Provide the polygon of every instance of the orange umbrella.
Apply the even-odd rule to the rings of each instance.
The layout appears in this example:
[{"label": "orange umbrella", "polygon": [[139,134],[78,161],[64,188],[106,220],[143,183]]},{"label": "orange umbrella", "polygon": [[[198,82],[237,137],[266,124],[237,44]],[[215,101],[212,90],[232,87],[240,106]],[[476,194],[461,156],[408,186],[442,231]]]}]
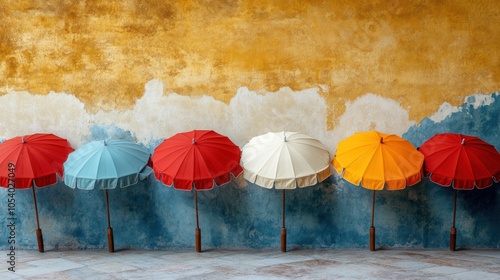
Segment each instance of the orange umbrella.
[{"label": "orange umbrella", "polygon": [[375,195],[375,190],[382,190],[384,187],[389,190],[400,190],[417,183],[422,179],[422,168],[424,157],[410,142],[396,135],[390,134],[386,134],[375,131],[368,132],[356,133],[350,137],[340,142],[334,157],[332,163],[337,172],[346,180],[354,185],[361,186],[367,189],[373,190],[372,203],[372,214],[370,232],[370,250],[375,251],[375,246],[374,209]]}]

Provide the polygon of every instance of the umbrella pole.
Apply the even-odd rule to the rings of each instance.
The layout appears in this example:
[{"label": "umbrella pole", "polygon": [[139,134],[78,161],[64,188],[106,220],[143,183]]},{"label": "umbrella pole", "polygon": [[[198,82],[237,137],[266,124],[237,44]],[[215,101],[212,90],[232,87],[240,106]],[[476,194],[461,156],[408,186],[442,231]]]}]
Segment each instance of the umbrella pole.
[{"label": "umbrella pole", "polygon": [[32,191],[34,202],[35,213],[36,221],[36,231],[38,246],[39,252],[43,253],[44,252],[44,248],[42,231],[39,226],[39,221],[37,205],[35,189],[34,185],[32,185]]},{"label": "umbrella pole", "polygon": [[199,227],[198,207],[197,191],[198,190],[194,189],[194,198],[195,206],[196,220],[195,239],[195,246],[196,252],[201,252],[201,231]]},{"label": "umbrella pole", "polygon": [[455,226],[456,210],[457,192],[456,188],[455,190],[454,188],[454,201],[453,214],[452,227],[450,231],[450,249],[451,251],[455,251],[456,247],[456,230]]},{"label": "umbrella pole", "polygon": [[375,233],[374,220],[374,216],[375,194],[375,190],[373,190],[372,201],[372,214],[371,218],[370,237],[370,251],[375,251]]},{"label": "umbrella pole", "polygon": [[106,207],[107,215],[108,229],[107,227],[108,243],[108,248],[110,253],[114,252],[114,243],[113,232],[110,221],[109,201],[108,196],[108,189],[105,189]]},{"label": "umbrella pole", "polygon": [[285,189],[283,189],[282,192],[282,220],[281,239],[281,250],[282,252],[286,252],[286,235],[285,218]]}]

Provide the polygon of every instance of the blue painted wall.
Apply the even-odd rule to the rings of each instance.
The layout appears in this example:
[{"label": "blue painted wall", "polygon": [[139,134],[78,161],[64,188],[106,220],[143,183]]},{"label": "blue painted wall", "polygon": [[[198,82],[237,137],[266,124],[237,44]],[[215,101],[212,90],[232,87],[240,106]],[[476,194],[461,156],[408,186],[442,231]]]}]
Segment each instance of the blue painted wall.
[{"label": "blue painted wall", "polygon": [[[368,248],[372,192],[352,185],[337,177],[333,176],[321,184],[307,188],[286,191],[286,224],[288,231],[288,248]],[[144,249],[194,248],[195,211],[192,192],[178,191],[162,185],[152,176],[136,185],[121,189],[110,190],[111,223],[115,233],[115,248],[119,250],[127,248]],[[203,249],[230,248],[273,248],[278,250],[280,245],[281,211],[281,191],[264,189],[254,185],[242,187],[233,182],[225,186],[204,192],[199,192],[198,198]],[[444,248],[449,245],[449,230],[451,226],[453,201],[453,189],[436,185],[426,179],[420,183],[401,191],[381,191],[376,193],[375,224],[377,231],[377,247]],[[59,184],[36,190],[37,194],[41,227],[44,232],[45,250],[107,248],[105,199],[103,190],[73,190],[63,184]],[[500,187],[498,183],[484,190],[462,191],[458,192],[456,227],[458,231],[457,247],[476,248],[500,248]],[[438,124],[427,118],[416,126],[410,128],[403,136],[417,147],[437,132],[453,132],[479,136],[500,149],[500,98],[498,94],[492,94],[493,102],[487,106],[473,107],[474,100],[468,100],[456,111]],[[17,190],[16,195],[16,244],[19,248],[36,249],[35,222],[31,190]],[[6,226],[7,222],[7,189],[0,189],[0,249],[6,249],[8,245]],[[104,126],[93,126],[87,140],[102,139],[109,137],[125,137],[133,140],[132,133]],[[147,148],[152,152],[163,139],[153,139]]]}]

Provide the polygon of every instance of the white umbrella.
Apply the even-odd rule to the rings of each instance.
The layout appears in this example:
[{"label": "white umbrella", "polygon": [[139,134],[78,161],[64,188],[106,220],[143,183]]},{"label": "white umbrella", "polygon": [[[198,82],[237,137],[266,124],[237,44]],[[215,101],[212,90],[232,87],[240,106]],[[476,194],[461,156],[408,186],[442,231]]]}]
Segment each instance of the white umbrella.
[{"label": "white umbrella", "polygon": [[285,205],[285,189],[295,189],[297,186],[301,188],[314,185],[326,179],[331,175],[329,159],[329,152],[320,141],[309,136],[295,132],[284,132],[270,132],[253,138],[243,147],[242,151],[241,164],[244,169],[244,178],[252,183],[262,187],[270,189],[274,186],[277,189],[282,189],[282,219],[283,225],[281,231],[281,251],[286,252]]}]

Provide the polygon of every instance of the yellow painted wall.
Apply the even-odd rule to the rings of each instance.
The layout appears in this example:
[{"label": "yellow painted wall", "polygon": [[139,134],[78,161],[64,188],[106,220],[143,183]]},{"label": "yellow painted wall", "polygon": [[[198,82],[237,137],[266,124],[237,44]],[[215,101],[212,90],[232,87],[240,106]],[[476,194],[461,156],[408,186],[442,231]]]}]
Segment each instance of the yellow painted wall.
[{"label": "yellow painted wall", "polygon": [[[225,0],[0,0],[0,141],[16,136],[34,133],[53,133],[68,140],[75,149],[92,140],[126,138],[143,145],[153,152],[162,140],[180,132],[196,129],[212,129],[227,136],[241,148],[253,137],[271,131],[297,131],[320,140],[333,156],[340,141],[357,132],[373,129],[403,136],[417,146],[435,134],[447,131],[478,136],[500,149],[500,0]],[[294,209],[287,214],[288,246],[298,248],[359,248],[367,245],[372,194],[335,176],[314,187],[287,192],[286,204]],[[192,194],[178,192],[151,178],[136,186],[110,192],[116,247],[135,249],[191,248],[193,241],[193,209]],[[249,183],[248,190],[240,190],[247,182],[242,178],[230,185],[199,194],[204,248],[278,248],[281,219],[281,192],[261,189]],[[453,190],[424,181],[403,191],[376,193],[377,244],[391,248],[444,248],[448,246]],[[66,187],[60,182],[58,187],[38,188],[40,222],[43,229],[46,249],[93,249],[106,247],[104,193],[99,190],[79,192]],[[492,187],[476,192],[458,192],[457,212],[458,248],[500,248],[500,188]],[[19,192],[16,202],[23,215],[19,222],[19,248],[36,249],[31,194]],[[0,198],[0,228],[4,229],[8,219],[1,218],[8,199]],[[8,248],[7,238],[0,238],[0,249]]]},{"label": "yellow painted wall", "polygon": [[462,102],[464,96],[478,92],[489,93],[500,89],[500,0],[469,1],[465,0],[365,1],[340,0],[330,1],[269,0],[211,1],[108,0],[67,1],[61,0],[7,0],[0,3],[0,93],[4,94],[11,90],[26,90],[32,93],[46,94],[50,91],[71,93],[83,101],[90,112],[131,108],[144,92],[144,85],[154,77],[165,83],[165,91],[194,96],[205,94],[228,103],[239,87],[245,86],[252,90],[275,91],[282,87],[290,87],[295,91],[319,86],[329,108],[328,127],[332,127],[343,113],[345,102],[370,92],[398,101],[409,113],[410,119],[417,122],[437,110],[444,101],[455,105]]}]

